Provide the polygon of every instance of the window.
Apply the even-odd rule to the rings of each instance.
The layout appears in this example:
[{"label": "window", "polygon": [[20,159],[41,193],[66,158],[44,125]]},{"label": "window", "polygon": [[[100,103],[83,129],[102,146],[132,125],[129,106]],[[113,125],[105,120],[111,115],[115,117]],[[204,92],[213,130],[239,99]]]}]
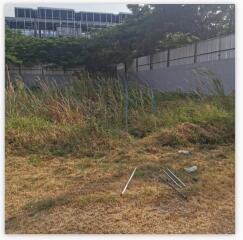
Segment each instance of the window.
[{"label": "window", "polygon": [[25,9],[25,16],[26,18],[30,18],[31,10],[32,9]]},{"label": "window", "polygon": [[17,11],[17,17],[25,17],[25,14],[24,9],[22,9],[18,8]]},{"label": "window", "polygon": [[38,14],[39,18],[40,18],[44,19],[45,17],[45,9],[38,9]]},{"label": "window", "polygon": [[58,29],[56,28],[60,27],[60,22],[56,23],[54,23],[54,29]]},{"label": "window", "polygon": [[111,22],[111,14],[107,14],[107,22]]},{"label": "window", "polygon": [[87,20],[89,21],[93,21],[93,13],[87,13]]},{"label": "window", "polygon": [[52,30],[52,23],[50,22],[46,22],[46,29],[48,30]]},{"label": "window", "polygon": [[60,10],[53,10],[53,19],[60,19]]},{"label": "window", "polygon": [[106,22],[106,14],[101,14],[101,22]]},{"label": "window", "polygon": [[52,10],[51,9],[47,9],[46,12],[46,18],[48,19],[52,19]]},{"label": "window", "polygon": [[22,21],[20,22],[19,20],[17,23],[17,28],[20,29],[24,29],[24,22]]},{"label": "window", "polygon": [[39,29],[45,29],[45,23],[43,22],[39,22]]},{"label": "window", "polygon": [[65,21],[66,22],[62,22],[61,26],[64,28],[65,28],[69,27],[67,26],[67,22]]},{"label": "window", "polygon": [[12,26],[14,26],[13,22],[9,21],[5,21],[5,24],[6,28],[15,28]]},{"label": "window", "polygon": [[94,21],[99,22],[100,20],[100,14],[96,13],[94,13]]},{"label": "window", "polygon": [[68,25],[69,28],[74,28],[74,23],[73,22],[69,22]]},{"label": "window", "polygon": [[9,25],[13,28],[17,28],[17,23],[15,22],[11,22],[11,25]]},{"label": "window", "polygon": [[9,21],[11,22],[7,22],[7,26],[9,26],[11,28],[16,28],[17,26],[15,21]]},{"label": "window", "polygon": [[119,23],[119,15],[116,15],[116,19],[115,22],[118,23]]},{"label": "window", "polygon": [[73,11],[68,11],[67,14],[68,14],[68,18],[69,20],[73,20]]},{"label": "window", "polygon": [[67,20],[67,11],[65,10],[61,10],[61,19],[63,20]]},{"label": "window", "polygon": [[31,18],[36,18],[37,16],[37,11],[32,9],[31,10]]},{"label": "window", "polygon": [[115,23],[116,21],[116,16],[114,15],[112,15],[112,22]]},{"label": "window", "polygon": [[81,26],[82,28],[82,32],[87,32],[87,25],[83,25]]},{"label": "window", "polygon": [[81,13],[75,13],[75,19],[76,21],[80,21],[81,19]]},{"label": "window", "polygon": [[83,13],[85,12],[81,13],[82,17],[82,21],[87,21],[87,13]]},{"label": "window", "polygon": [[25,21],[25,28],[27,29],[31,29],[32,28],[32,24],[31,21]]}]

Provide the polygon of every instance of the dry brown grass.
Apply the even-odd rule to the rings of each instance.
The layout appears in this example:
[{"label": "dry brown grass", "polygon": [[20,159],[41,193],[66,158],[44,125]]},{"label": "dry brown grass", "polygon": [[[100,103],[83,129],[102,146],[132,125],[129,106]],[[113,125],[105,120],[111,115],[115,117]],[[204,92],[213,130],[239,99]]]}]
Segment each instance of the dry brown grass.
[{"label": "dry brown grass", "polygon": [[151,144],[149,145],[171,146],[185,145],[196,144],[215,144],[219,142],[223,139],[223,129],[217,128],[211,125],[207,124],[202,125],[186,122],[176,125],[175,127],[168,129],[162,129],[162,130],[150,135],[150,136],[144,139],[143,143],[146,145]]},{"label": "dry brown grass", "polygon": [[[101,76],[91,77],[86,72],[65,87],[47,85],[44,81],[38,89],[27,89],[20,80],[6,88],[6,202],[6,233],[234,233],[234,148],[234,96],[227,96],[220,94],[213,96],[200,96],[193,94],[151,92],[151,89],[129,86],[127,99],[122,82]],[[189,201],[183,201],[173,190],[157,179],[163,167],[170,167],[189,185],[185,191],[188,196]],[[122,198],[120,194],[134,166],[138,169],[126,194]],[[184,172],[183,167],[197,164],[199,171],[189,176]],[[193,152],[191,156],[181,156],[176,152],[183,147]],[[125,129],[125,116],[128,120],[128,128]],[[154,105],[156,99],[156,112]]]},{"label": "dry brown grass", "polygon": [[[6,233],[13,233],[234,233],[234,149],[232,145],[216,146],[208,148],[192,145],[186,148],[192,152],[192,156],[183,156],[178,154],[179,147],[162,146],[155,144],[149,137],[118,148],[113,150],[100,158],[86,157],[82,158],[66,157],[25,156],[21,157],[8,154],[6,161]],[[189,201],[184,201],[171,189],[156,178],[159,174],[159,169],[170,166],[185,182],[188,187],[186,191]],[[138,172],[132,181],[125,195],[121,198],[120,194],[134,166],[138,166]],[[198,171],[190,175],[183,172],[183,167],[194,164],[198,166]]]}]

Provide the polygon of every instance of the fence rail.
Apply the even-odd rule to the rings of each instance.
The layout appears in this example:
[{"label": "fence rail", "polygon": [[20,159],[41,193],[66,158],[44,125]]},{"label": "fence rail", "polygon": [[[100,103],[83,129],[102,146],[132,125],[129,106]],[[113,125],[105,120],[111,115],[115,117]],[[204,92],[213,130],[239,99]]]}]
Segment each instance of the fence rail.
[{"label": "fence rail", "polygon": [[80,72],[81,70],[81,68],[69,68],[65,70],[62,68],[47,68],[40,65],[36,66],[32,66],[28,67],[22,66],[17,67],[15,66],[9,66],[8,69],[11,73],[13,73],[21,75],[25,74],[40,75],[70,75],[74,73],[75,72]]},{"label": "fence rail", "polygon": [[223,36],[210,39],[203,41],[196,42],[192,44],[189,44],[179,48],[169,49],[149,56],[145,56],[133,59],[132,63],[128,66],[124,63],[117,64],[117,71],[130,72],[137,72],[146,70],[150,70],[180,65],[200,63],[203,62],[207,62],[224,59],[235,58],[235,34],[230,34],[232,35]]}]

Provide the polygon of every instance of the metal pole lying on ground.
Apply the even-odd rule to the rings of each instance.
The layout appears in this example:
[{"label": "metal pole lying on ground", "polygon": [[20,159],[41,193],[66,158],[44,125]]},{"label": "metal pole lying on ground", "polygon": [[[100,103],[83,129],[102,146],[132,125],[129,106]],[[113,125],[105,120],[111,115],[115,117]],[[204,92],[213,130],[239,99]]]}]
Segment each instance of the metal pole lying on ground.
[{"label": "metal pole lying on ground", "polygon": [[170,180],[171,178],[171,180],[174,184],[180,188],[182,188],[182,186],[177,183],[164,169],[163,172],[167,175]]},{"label": "metal pole lying on ground", "polygon": [[168,181],[169,180],[160,176],[160,179],[164,181],[166,184],[167,182],[167,186],[168,185],[176,191],[183,199],[188,200],[187,197],[188,196],[186,196],[181,192],[174,186],[172,185],[174,184],[172,184]]},{"label": "metal pole lying on ground", "polygon": [[122,196],[124,194],[133,176],[137,168],[137,166],[132,173],[128,181],[121,194]]},{"label": "metal pole lying on ground", "polygon": [[183,181],[174,174],[171,170],[167,168],[167,170],[180,182],[185,188],[186,186]]}]

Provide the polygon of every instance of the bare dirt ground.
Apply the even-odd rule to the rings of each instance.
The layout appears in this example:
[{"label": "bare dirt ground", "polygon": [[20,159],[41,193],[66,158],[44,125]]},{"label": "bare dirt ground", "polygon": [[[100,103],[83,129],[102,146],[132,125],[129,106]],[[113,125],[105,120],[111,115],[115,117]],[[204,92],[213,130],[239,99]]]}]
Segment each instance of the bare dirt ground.
[{"label": "bare dirt ground", "polygon": [[[132,145],[128,147],[115,149],[105,156],[98,158],[50,157],[32,155],[22,156],[7,155],[5,167],[6,186],[5,199],[5,225],[6,233],[162,233],[234,233],[235,229],[234,196],[234,147],[230,145],[205,147],[193,146],[189,148],[163,147],[138,144]],[[160,170],[165,167],[169,167],[175,171],[187,185],[185,193],[188,197],[188,201],[181,199],[176,192],[157,178],[160,174]],[[139,167],[124,196],[120,194],[134,167]],[[186,173],[182,168],[197,164],[198,171],[191,174]],[[179,149],[187,149],[193,153],[189,156],[177,154]]]}]

